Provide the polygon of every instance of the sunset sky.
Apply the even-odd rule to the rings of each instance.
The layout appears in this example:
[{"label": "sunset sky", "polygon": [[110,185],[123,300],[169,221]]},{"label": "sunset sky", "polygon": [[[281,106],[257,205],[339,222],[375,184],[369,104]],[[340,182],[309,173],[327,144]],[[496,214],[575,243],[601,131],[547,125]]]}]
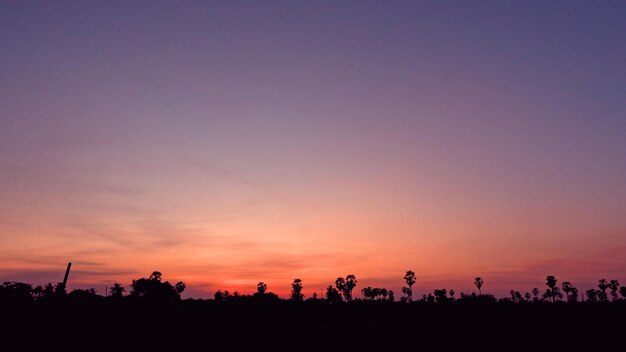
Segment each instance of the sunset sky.
[{"label": "sunset sky", "polygon": [[17,280],[39,284],[62,281],[67,261],[74,262],[68,289],[94,287],[101,293],[115,280],[125,284],[159,269],[166,280],[187,282],[185,297],[211,297],[218,288],[253,293],[258,281],[267,282],[269,290],[286,296],[295,277],[302,278],[306,297],[350,273],[357,275],[358,287],[377,286],[393,289],[399,298],[405,270],[416,271],[415,296],[443,287],[471,293],[475,275],[485,278],[484,292],[506,295],[511,288],[525,292],[535,287],[544,288],[546,274],[586,290],[601,278],[626,280],[626,1],[112,1],[1,1],[0,6],[0,281]]}]

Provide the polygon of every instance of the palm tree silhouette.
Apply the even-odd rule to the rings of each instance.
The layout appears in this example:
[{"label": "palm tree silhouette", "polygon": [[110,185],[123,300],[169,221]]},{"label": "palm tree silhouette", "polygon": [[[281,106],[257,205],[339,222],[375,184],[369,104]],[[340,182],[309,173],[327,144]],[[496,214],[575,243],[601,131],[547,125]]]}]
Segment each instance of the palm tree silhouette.
[{"label": "palm tree silhouette", "polygon": [[117,282],[116,281],[110,289],[110,297],[115,298],[119,298],[123,297],[123,293],[125,292],[125,288],[119,283]]},{"label": "palm tree silhouette", "polygon": [[297,278],[295,278],[291,286],[292,286],[291,298],[294,300],[299,301],[303,300],[303,296],[301,292],[303,288],[302,281],[301,279]]},{"label": "palm tree silhouette", "polygon": [[413,285],[416,281],[416,277],[414,272],[409,270],[405,273],[404,278],[405,281],[408,286],[408,289],[406,290],[405,291],[403,287],[403,293],[407,293],[407,297],[410,302],[412,301],[412,293],[413,295],[412,287]]},{"label": "palm tree silhouette", "polygon": [[558,296],[562,296],[560,292],[560,289],[556,286],[557,282],[557,279],[553,276],[551,275],[546,277],[546,285],[548,286],[548,290],[546,292],[546,296],[551,298],[553,303],[555,301],[557,297]]},{"label": "palm tree silhouette", "polygon": [[481,277],[476,277],[474,283],[476,287],[477,287],[479,291],[479,295],[482,295],[481,289],[482,285],[483,287],[484,281]]},{"label": "palm tree silhouette", "polygon": [[570,292],[573,292],[574,288],[575,289],[572,284],[568,281],[566,281],[562,283],[562,289],[564,293],[565,291],[566,296],[566,300],[569,302],[571,300],[570,296]]},{"label": "palm tree silhouette", "polygon": [[537,288],[533,288],[531,292],[532,292],[533,296],[534,296],[533,301],[536,302],[539,300],[538,296],[540,292],[541,291]]}]

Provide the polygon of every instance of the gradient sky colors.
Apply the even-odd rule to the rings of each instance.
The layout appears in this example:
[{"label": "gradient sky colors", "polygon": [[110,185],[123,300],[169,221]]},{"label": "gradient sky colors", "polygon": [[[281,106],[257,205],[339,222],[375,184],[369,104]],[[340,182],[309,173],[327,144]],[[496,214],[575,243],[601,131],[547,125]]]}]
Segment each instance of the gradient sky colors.
[{"label": "gradient sky colors", "polygon": [[626,280],[626,3],[622,1],[496,1],[474,2],[362,1],[173,2],[151,1],[0,1],[0,280],[23,280],[36,283],[61,281],[67,261],[74,261],[69,288],[96,287],[102,294],[105,286],[162,271],[165,279],[187,281],[189,297],[209,297],[217,288],[253,292],[257,281],[265,281],[271,291],[287,294],[292,278],[302,277],[307,297],[345,274],[356,273],[360,286],[383,286],[400,291],[404,270],[417,272],[417,295],[441,286],[471,292],[474,276],[484,276],[486,291],[499,294],[542,286],[549,273],[585,289],[600,278]]}]

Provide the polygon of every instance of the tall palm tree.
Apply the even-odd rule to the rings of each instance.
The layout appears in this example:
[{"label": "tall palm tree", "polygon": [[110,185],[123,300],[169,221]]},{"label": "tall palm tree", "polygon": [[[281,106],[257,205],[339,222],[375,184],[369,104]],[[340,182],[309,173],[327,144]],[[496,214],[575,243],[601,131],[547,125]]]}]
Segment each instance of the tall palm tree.
[{"label": "tall palm tree", "polygon": [[484,280],[480,277],[476,277],[474,283],[476,287],[477,287],[479,291],[479,295],[482,295],[481,288],[484,284]]},{"label": "tall palm tree", "polygon": [[556,295],[556,291],[558,288],[556,287],[557,281],[555,277],[551,275],[546,277],[546,284],[548,287],[548,296],[552,298],[552,302],[555,302]]},{"label": "tall palm tree", "polygon": [[[409,301],[412,301],[412,293],[413,295],[412,287],[413,285],[416,281],[416,277],[414,272],[409,270],[405,274],[404,279],[405,281],[408,286],[408,290],[406,290],[407,296]],[[405,292],[404,288],[402,292]]]},{"label": "tall palm tree", "polygon": [[566,297],[566,301],[570,302],[570,292],[572,292],[574,288],[572,284],[568,281],[566,281],[562,283],[562,289],[564,293],[565,291]]}]

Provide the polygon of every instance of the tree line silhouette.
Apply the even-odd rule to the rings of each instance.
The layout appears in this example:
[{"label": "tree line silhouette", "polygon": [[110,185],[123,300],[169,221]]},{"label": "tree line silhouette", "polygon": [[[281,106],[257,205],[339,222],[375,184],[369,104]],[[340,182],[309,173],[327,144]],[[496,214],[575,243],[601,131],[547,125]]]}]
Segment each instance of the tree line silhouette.
[{"label": "tree line silhouette", "polygon": [[[417,280],[414,271],[407,271],[403,278],[406,284],[402,289],[402,296],[399,303],[410,303],[414,302],[433,303],[477,301],[498,303],[532,303],[543,302],[558,303],[622,301],[626,300],[626,286],[621,286],[617,280],[600,279],[596,288],[588,289],[582,296],[569,280],[562,282],[560,288],[555,277],[551,275],[546,277],[546,288],[542,294],[540,288],[534,288],[529,292],[522,293],[516,290],[510,290],[510,296],[498,299],[493,295],[481,292],[485,282],[480,276],[473,280],[479,294],[461,292],[459,297],[455,297],[455,290],[442,288],[426,294],[415,300],[413,296],[413,286]],[[156,302],[179,301],[187,285],[182,281],[172,284],[168,281],[162,281],[162,272],[154,271],[146,278],[132,280],[128,296],[124,286],[116,281],[105,293],[105,297],[112,300],[131,299]],[[32,301],[46,300],[62,297],[85,299],[100,297],[95,289],[75,289],[68,293],[62,283],[33,286],[29,283],[10,281],[0,284],[0,301]],[[354,274],[350,274],[345,277],[338,277],[333,285],[327,286],[324,297],[319,297],[315,292],[308,300],[316,300],[325,301],[331,304],[354,302],[353,292],[359,282]],[[257,291],[251,295],[242,294],[238,291],[218,290],[212,299],[217,302],[237,301],[251,298],[256,300],[271,301],[281,300],[277,294],[268,291],[267,283],[258,282]],[[361,289],[363,301],[379,301],[396,302],[393,290],[369,286]],[[300,278],[295,278],[291,285],[291,290],[288,300],[298,302],[304,301],[303,282]]]},{"label": "tree line silhouette", "polygon": [[[626,312],[626,287],[620,286],[617,280],[599,280],[597,287],[582,294],[568,281],[560,282],[553,276],[547,276],[543,290],[536,288],[527,293],[511,289],[509,297],[497,298],[485,291],[488,284],[481,276],[473,280],[477,292],[457,292],[453,289],[439,288],[427,293],[415,293],[416,273],[408,270],[402,278],[405,284],[400,295],[384,287],[363,286],[354,274],[339,277],[320,294],[314,292],[309,298],[303,295],[305,284],[300,278],[293,279],[288,297],[279,298],[264,281],[257,283],[255,292],[248,294],[219,289],[211,299],[181,299],[187,287],[183,281],[171,282],[164,279],[161,272],[156,271],[145,277],[137,278],[127,286],[114,282],[102,296],[94,289],[75,289],[68,292],[62,283],[37,286],[22,282],[5,282],[0,285],[0,333],[3,338],[3,347],[13,345],[15,350],[31,350],[39,340],[42,350],[52,342],[67,336],[66,342],[84,341],[77,347],[83,350],[97,341],[134,350],[163,350],[165,346],[174,349],[190,348],[220,342],[239,350],[244,346],[261,349],[265,346],[296,346],[307,351],[316,345],[321,349],[348,343],[349,348],[371,350],[377,345],[390,349],[413,349],[431,346],[441,349],[466,348],[467,341],[480,341],[488,344],[500,339],[498,351],[515,341],[516,347],[532,348],[538,346],[567,350],[584,346],[585,340],[596,351],[604,341],[611,341],[623,331]],[[563,323],[555,324],[555,316]]]}]

